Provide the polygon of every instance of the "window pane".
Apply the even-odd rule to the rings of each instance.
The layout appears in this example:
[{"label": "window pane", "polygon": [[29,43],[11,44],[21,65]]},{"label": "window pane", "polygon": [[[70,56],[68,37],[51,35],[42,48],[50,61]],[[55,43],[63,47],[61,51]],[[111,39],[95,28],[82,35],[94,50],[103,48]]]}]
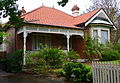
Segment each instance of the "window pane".
[{"label": "window pane", "polygon": [[104,44],[107,42],[108,42],[108,31],[104,30],[102,30],[101,33],[101,43]]},{"label": "window pane", "polygon": [[45,34],[33,34],[32,39],[32,46],[33,50],[37,50],[41,49],[41,44],[44,45],[48,45],[46,46],[51,47],[51,35]]},{"label": "window pane", "polygon": [[67,40],[65,36],[62,36],[62,48],[63,50],[67,50]]}]

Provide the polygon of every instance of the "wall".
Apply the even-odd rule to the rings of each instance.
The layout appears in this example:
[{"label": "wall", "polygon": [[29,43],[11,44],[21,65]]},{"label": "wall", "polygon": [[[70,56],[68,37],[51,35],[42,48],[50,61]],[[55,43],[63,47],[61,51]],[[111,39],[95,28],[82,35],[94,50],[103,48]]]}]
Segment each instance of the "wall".
[{"label": "wall", "polygon": [[80,54],[80,58],[82,59],[86,59],[87,58],[85,54],[85,42],[83,38],[79,36],[80,37],[76,36],[72,36],[72,49],[78,53]]},{"label": "wall", "polygon": [[7,41],[9,41],[8,45],[7,43],[6,46],[6,52],[7,54],[15,51],[15,29],[13,28],[8,28],[6,31],[6,33],[10,34],[8,35],[10,36],[6,37]]},{"label": "wall", "polygon": [[[19,34],[16,34],[16,50],[23,49],[24,44],[23,43],[23,33]],[[32,39],[31,34],[28,34],[27,38],[26,39],[26,47],[27,51],[31,51],[32,49]]]},{"label": "wall", "polygon": [[23,49],[23,34],[22,33],[20,34],[16,34],[16,50]]}]

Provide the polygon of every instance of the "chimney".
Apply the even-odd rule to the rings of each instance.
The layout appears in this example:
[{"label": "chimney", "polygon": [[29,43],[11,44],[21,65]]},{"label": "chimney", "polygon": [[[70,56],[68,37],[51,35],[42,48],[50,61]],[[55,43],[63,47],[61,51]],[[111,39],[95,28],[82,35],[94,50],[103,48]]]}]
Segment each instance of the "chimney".
[{"label": "chimney", "polygon": [[26,14],[26,9],[25,11],[24,7],[22,7],[22,15]]},{"label": "chimney", "polygon": [[75,4],[71,10],[72,11],[72,15],[76,17],[77,16],[79,16],[79,10],[80,8],[76,5]]}]

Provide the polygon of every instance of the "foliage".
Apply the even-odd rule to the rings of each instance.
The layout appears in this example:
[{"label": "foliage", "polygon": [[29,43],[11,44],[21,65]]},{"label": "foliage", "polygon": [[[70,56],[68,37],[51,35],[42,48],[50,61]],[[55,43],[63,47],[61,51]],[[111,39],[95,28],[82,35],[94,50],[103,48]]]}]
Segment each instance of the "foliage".
[{"label": "foliage", "polygon": [[32,69],[38,73],[42,73],[49,72],[46,70],[49,70],[51,68],[57,68],[61,67],[63,63],[66,59],[65,57],[65,53],[61,50],[58,48],[46,48],[48,47],[44,48],[40,50],[35,52],[31,52],[27,58],[27,64],[29,64],[34,65]]},{"label": "foliage", "polygon": [[105,49],[101,52],[102,58],[102,60],[108,61],[115,60],[119,60],[120,58],[120,53],[118,51],[111,48],[107,48]]},{"label": "foliage", "polygon": [[43,55],[45,58],[46,63],[52,67],[58,68],[56,67],[61,67],[63,63],[66,58],[64,57],[66,56],[64,52],[58,48],[45,48],[43,52]]},{"label": "foliage", "polygon": [[18,4],[16,4],[16,1],[19,1],[17,0],[0,0],[0,17],[1,17],[5,18],[9,16],[9,19],[12,24],[14,24],[14,26],[18,26],[16,27],[20,26],[21,22],[22,24],[23,19],[21,17],[21,12],[22,11],[18,10]]},{"label": "foliage", "polygon": [[54,73],[58,76],[61,77],[59,76],[64,76],[65,75],[65,71],[64,73],[63,69],[57,69],[53,71],[55,72]]},{"label": "foliage", "polygon": [[57,3],[63,7],[67,4],[69,0],[61,0],[63,1],[60,1]]},{"label": "foliage", "polygon": [[64,69],[66,79],[73,81],[76,83],[82,83],[80,82],[85,83],[90,83],[88,82],[92,81],[92,74],[90,73],[90,69],[86,68],[85,66],[80,63],[76,62],[77,63],[69,62],[65,64],[63,68],[63,71]]},{"label": "foliage", "polygon": [[79,57],[80,56],[76,51],[72,50],[68,52],[67,53],[67,57],[70,61],[73,60],[77,60]]},{"label": "foliage", "polygon": [[101,58],[101,51],[103,47],[103,45],[98,42],[98,39],[92,39],[92,38],[88,36],[87,35],[85,40],[86,42],[86,47],[85,45],[86,49],[85,51],[87,55],[89,60],[93,59],[92,58],[91,55],[95,55]]},{"label": "foliage", "polygon": [[114,45],[114,49],[118,51],[120,54],[120,43],[115,43]]},{"label": "foliage", "polygon": [[4,32],[3,27],[2,29],[2,25],[0,25],[0,43],[1,45],[4,41],[4,43],[8,43],[8,42],[5,38],[3,41],[3,37],[7,37],[11,35],[9,34]]},{"label": "foliage", "polygon": [[27,64],[30,66],[28,66],[30,70],[31,68],[34,72],[35,73],[39,73],[37,74],[42,73],[40,74],[44,73],[44,75],[47,71],[48,65],[47,67],[46,62],[43,55],[42,56],[42,52],[38,51],[34,51],[36,52],[32,52],[28,54],[30,56],[27,56]]},{"label": "foliage", "polygon": [[11,72],[18,72],[22,70],[23,58],[23,50],[19,50],[15,52],[10,54],[6,55],[5,61],[6,71]]}]

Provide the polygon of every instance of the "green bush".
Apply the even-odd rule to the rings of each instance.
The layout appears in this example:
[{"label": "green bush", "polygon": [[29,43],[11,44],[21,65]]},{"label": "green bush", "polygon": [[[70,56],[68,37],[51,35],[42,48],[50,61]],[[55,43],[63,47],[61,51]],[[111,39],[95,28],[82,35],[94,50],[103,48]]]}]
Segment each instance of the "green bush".
[{"label": "green bush", "polygon": [[15,52],[10,54],[6,55],[5,62],[6,71],[11,72],[20,72],[22,70],[23,60],[23,50],[19,50]]},{"label": "green bush", "polygon": [[114,45],[114,48],[116,51],[117,49],[120,54],[120,43],[118,43]]},{"label": "green bush", "polygon": [[27,64],[32,66],[29,66],[29,69],[31,69],[35,72],[33,73],[43,74],[41,73],[45,74],[47,72],[48,66],[47,64],[46,66],[46,62],[42,53],[42,51],[37,51],[29,53],[29,56],[27,58]]},{"label": "green bush", "polygon": [[67,53],[67,57],[71,62],[71,60],[75,60],[79,58],[80,55],[73,50],[72,50]]},{"label": "green bush", "polygon": [[55,72],[54,73],[58,76],[64,76],[65,75],[65,71],[64,73],[63,69],[57,69],[53,71]]},{"label": "green bush", "polygon": [[44,59],[44,57],[41,51],[34,51],[36,52],[32,52],[28,54],[30,56],[27,56],[27,64],[42,65],[47,63],[46,62]]},{"label": "green bush", "polygon": [[63,69],[65,73],[65,75],[67,79],[71,78],[72,72],[73,74],[72,70],[75,66],[76,65],[72,62],[69,62],[64,65]]},{"label": "green bush", "polygon": [[63,63],[66,59],[65,57],[66,57],[65,53],[61,50],[58,48],[45,48],[43,51],[43,55],[45,58],[46,63],[50,66],[53,67],[57,68],[61,67]]},{"label": "green bush", "polygon": [[92,74],[90,73],[90,69],[86,68],[86,66],[82,65],[82,64],[77,62],[73,63],[74,62],[69,62],[65,64],[63,68],[63,71],[64,69],[66,79],[73,81],[76,83],[82,83],[80,82],[84,83],[88,83],[92,81]]},{"label": "green bush", "polygon": [[102,58],[102,60],[108,61],[115,60],[119,60],[120,58],[120,53],[116,50],[109,48],[108,49],[104,49],[101,54]]},{"label": "green bush", "polygon": [[64,52],[58,48],[44,48],[40,50],[35,52],[31,52],[27,58],[27,64],[32,65],[31,69],[34,71],[36,72],[34,73],[41,73],[39,74],[43,73],[47,73],[48,72],[50,68],[57,68],[61,67],[64,62],[65,62],[66,58],[66,56]]}]

